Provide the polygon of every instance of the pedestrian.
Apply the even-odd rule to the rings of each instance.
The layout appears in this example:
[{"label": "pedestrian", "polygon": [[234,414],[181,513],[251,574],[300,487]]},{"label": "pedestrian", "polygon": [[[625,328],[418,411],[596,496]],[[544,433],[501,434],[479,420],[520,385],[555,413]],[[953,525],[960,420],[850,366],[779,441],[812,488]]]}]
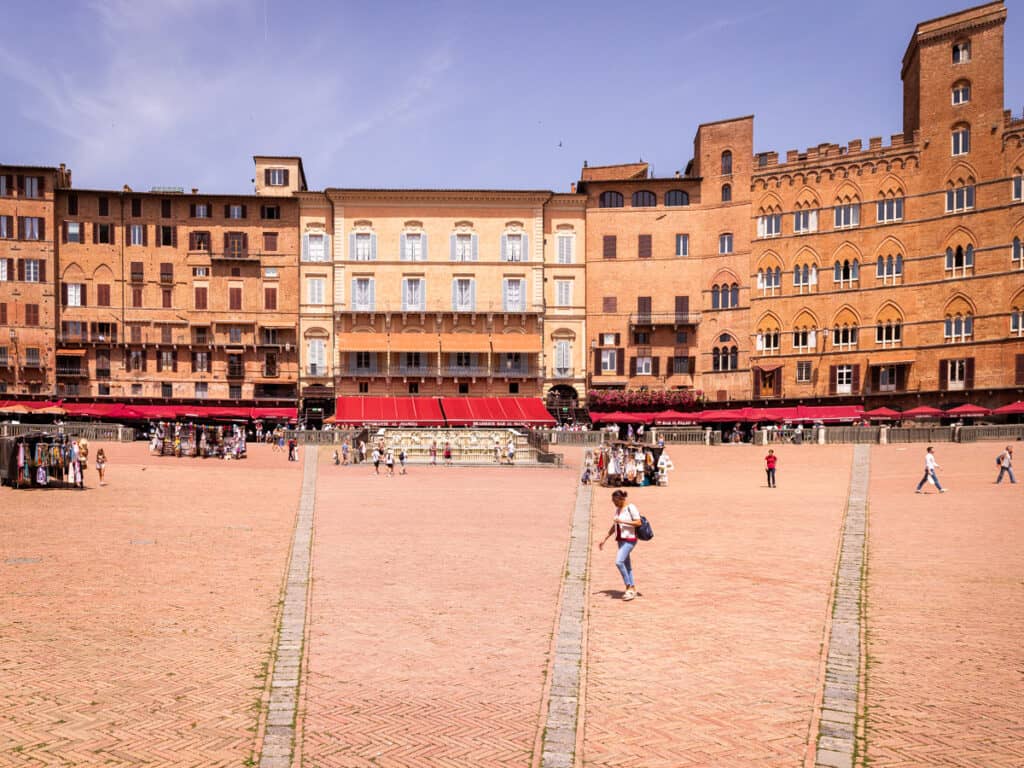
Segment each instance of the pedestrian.
[{"label": "pedestrian", "polygon": [[99,477],[99,485],[104,487],[104,472],[107,461],[104,450],[101,446],[96,453],[96,466]]},{"label": "pedestrian", "polygon": [[400,474],[405,475],[406,473],[406,467],[407,453],[404,447],[400,448],[398,457],[401,468],[400,470]]},{"label": "pedestrian", "polygon": [[452,450],[450,442],[446,441],[444,445],[443,453],[444,463],[447,467],[452,465]]},{"label": "pedestrian", "polygon": [[430,456],[430,465],[436,465],[437,453],[437,443],[436,439],[431,441],[431,445],[429,450]]},{"label": "pedestrian", "polygon": [[346,437],[341,446],[342,460],[342,465],[348,465],[349,461],[350,446]]},{"label": "pedestrian", "polygon": [[599,543],[599,549],[603,549],[605,543],[611,535],[615,534],[618,547],[616,559],[616,565],[624,581],[625,589],[622,600],[633,600],[637,595],[630,555],[637,542],[636,529],[641,523],[641,516],[635,505],[627,502],[628,495],[626,491],[620,489],[613,492],[612,499],[615,509],[612,525],[604,538]]},{"label": "pedestrian", "polygon": [[365,463],[367,455],[367,448],[365,440],[360,439],[359,444],[359,459],[361,463]]},{"label": "pedestrian", "polygon": [[378,476],[380,474],[379,469],[380,462],[382,457],[379,448],[374,448],[372,455],[372,461],[374,466],[375,472]]},{"label": "pedestrian", "polygon": [[944,493],[946,489],[942,488],[936,473],[936,469],[940,467],[935,460],[932,446],[928,446],[926,451],[924,475],[917,486],[916,493],[923,493],[922,488],[926,482],[932,482],[936,487],[940,493]]},{"label": "pedestrian", "polygon": [[494,459],[495,463],[501,463],[501,448],[499,436],[495,435],[493,442],[493,449]]},{"label": "pedestrian", "polygon": [[516,449],[515,442],[514,438],[510,437],[508,441],[507,448],[507,457],[509,465],[513,465],[515,457]]},{"label": "pedestrian", "polygon": [[1006,450],[998,456],[996,461],[999,468],[999,474],[995,483],[998,484],[1002,481],[1004,473],[1008,474],[1011,484],[1016,484],[1015,476],[1012,467],[1012,456],[1013,452],[1011,446],[1006,446]]},{"label": "pedestrian", "polygon": [[775,454],[773,449],[769,449],[765,459],[765,468],[769,488],[776,488],[776,473],[777,457]]},{"label": "pedestrian", "polygon": [[386,449],[385,456],[385,463],[387,470],[387,474],[390,478],[394,476],[394,469],[395,459],[393,449],[389,447]]},{"label": "pedestrian", "polygon": [[340,459],[338,450],[335,449],[333,453],[333,462],[335,466],[341,465],[340,464]]}]

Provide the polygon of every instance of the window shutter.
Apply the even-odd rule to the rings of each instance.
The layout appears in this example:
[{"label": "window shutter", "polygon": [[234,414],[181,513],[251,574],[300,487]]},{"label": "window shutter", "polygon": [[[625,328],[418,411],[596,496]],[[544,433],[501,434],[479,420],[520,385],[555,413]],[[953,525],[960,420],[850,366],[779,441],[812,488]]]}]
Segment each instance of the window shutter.
[{"label": "window shutter", "polygon": [[833,365],[829,367],[829,394],[832,395],[836,394],[837,388],[837,370],[838,366]]},{"label": "window shutter", "polygon": [[25,282],[25,264],[23,259],[17,259],[17,266],[18,282]]},{"label": "window shutter", "polygon": [[616,348],[616,374],[620,376],[624,375],[625,361],[624,348]]},{"label": "window shutter", "polygon": [[500,260],[504,262],[508,260],[507,249],[507,236],[502,233],[500,243]]},{"label": "window shutter", "polygon": [[85,308],[88,304],[87,299],[87,284],[81,284],[80,288],[81,302],[81,306]]},{"label": "window shutter", "polygon": [[674,375],[676,373],[675,368],[675,359],[672,355],[667,358],[667,366],[666,364],[667,371],[667,375],[670,376]]},{"label": "window shutter", "polygon": [[477,234],[472,234],[471,237],[472,257],[471,255],[472,261],[478,261],[478,243],[479,239]]},{"label": "window shutter", "polygon": [[975,385],[975,359],[972,357],[966,359],[965,384],[965,389],[973,389]]},{"label": "window shutter", "polygon": [[782,370],[781,368],[775,371],[773,393],[775,397],[781,396]]},{"label": "window shutter", "polygon": [[195,218],[196,216],[196,204],[192,203],[189,207],[189,214],[190,218]]},{"label": "window shutter", "polygon": [[764,338],[763,334],[759,333],[756,336],[756,351],[763,351],[764,347]]},{"label": "window shutter", "polygon": [[271,173],[270,169],[265,169],[264,176],[264,186],[271,186]]},{"label": "window shutter", "polygon": [[66,307],[68,304],[68,287],[66,283],[61,283],[61,300],[62,306]]},{"label": "window shutter", "polygon": [[635,356],[631,356],[630,359],[629,370],[629,374],[631,377],[636,376],[637,367],[636,358]]},{"label": "window shutter", "polygon": [[[652,376],[660,376],[660,359],[657,355],[652,358]],[[668,359],[671,360],[671,358]]]},{"label": "window shutter", "polygon": [[421,235],[421,244],[422,248],[421,253],[421,260],[426,261],[428,260],[428,246],[429,242],[427,233],[423,232]]},{"label": "window shutter", "polygon": [[248,246],[248,233],[242,233],[242,250],[244,254],[247,254]]},{"label": "window shutter", "polygon": [[241,207],[241,218],[246,220],[247,216],[247,206],[243,204]]},{"label": "window shutter", "polygon": [[605,235],[603,238],[603,258],[608,259],[616,258],[616,236],[612,235]]},{"label": "window shutter", "polygon": [[172,349],[171,351],[172,367],[172,371],[177,371],[178,367],[178,355],[176,349]]},{"label": "window shutter", "polygon": [[285,186],[289,186],[290,182],[290,169],[283,169],[283,182]]},{"label": "window shutter", "polygon": [[1019,354],[1015,356],[1015,383],[1019,385],[1024,383],[1024,354]]},{"label": "window shutter", "polygon": [[756,399],[760,398],[761,394],[761,378],[762,374],[760,368],[754,367],[752,370],[752,396]]},{"label": "window shutter", "polygon": [[457,235],[453,233],[450,236],[450,260],[455,262],[456,258],[456,251]]},{"label": "window shutter", "polygon": [[400,260],[408,260],[408,255],[406,244],[407,239],[406,234],[402,233],[400,236],[399,244],[400,250]]},{"label": "window shutter", "polygon": [[470,306],[472,310],[476,311],[476,295],[475,286],[476,288],[475,280],[471,279],[470,282]]},{"label": "window shutter", "polygon": [[695,374],[696,370],[696,364],[695,366],[696,357],[687,357],[687,372],[691,374]]},{"label": "window shutter", "polygon": [[852,367],[852,376],[851,389],[854,394],[860,391],[860,364],[854,364]]},{"label": "window shutter", "polygon": [[170,227],[171,235],[171,246],[177,248],[177,227],[173,225]]},{"label": "window shutter", "polygon": [[[602,353],[600,349],[594,349],[594,358],[593,365],[594,363],[593,375],[601,375],[601,359]],[[1024,355],[1018,355],[1018,374],[1022,373],[1022,366],[1021,361],[1024,360]]]},{"label": "window shutter", "polygon": [[895,386],[898,391],[906,391],[906,380],[907,368],[903,365],[896,365],[896,379]]},{"label": "window shutter", "polygon": [[614,342],[617,347],[621,342],[621,334],[619,333],[615,333],[614,336]]},{"label": "window shutter", "polygon": [[369,300],[371,309],[375,309],[375,281],[372,277],[369,280]]},{"label": "window shutter", "polygon": [[524,232],[521,236],[522,260],[525,262],[530,261],[529,242],[529,236]]},{"label": "window shutter", "polygon": [[46,263],[45,259],[40,259],[38,268],[39,282],[44,284],[46,281]]},{"label": "window shutter", "polygon": [[939,390],[946,390],[948,387],[948,360],[939,360],[938,367],[938,372]]},{"label": "window shutter", "polygon": [[145,224],[141,225],[142,231],[142,245],[147,247],[148,243],[148,227]]}]

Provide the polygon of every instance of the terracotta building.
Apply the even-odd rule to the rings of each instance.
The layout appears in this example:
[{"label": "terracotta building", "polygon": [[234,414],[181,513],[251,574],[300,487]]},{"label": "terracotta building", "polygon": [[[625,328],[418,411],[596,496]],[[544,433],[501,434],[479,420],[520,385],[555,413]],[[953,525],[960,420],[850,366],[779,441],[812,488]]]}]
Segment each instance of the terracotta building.
[{"label": "terracotta building", "polygon": [[404,190],[327,189],[326,195],[333,207],[333,271],[334,347],[328,364],[316,339],[307,342],[307,364],[332,366],[336,395],[541,395],[552,385],[568,390],[584,383],[584,265],[576,250],[584,238],[585,206],[580,195],[554,195],[548,191]]},{"label": "terracotta building", "polygon": [[298,238],[298,203],[292,194],[300,180],[288,183],[287,176],[274,195],[223,195],[167,189],[146,192],[60,189],[56,200],[58,303],[57,317],[56,394],[63,397],[110,397],[129,402],[155,400],[295,403],[298,374],[297,328]]},{"label": "terracotta building", "polygon": [[15,166],[0,166],[0,394],[25,395],[50,395],[54,389],[55,320],[57,311],[54,281],[56,258],[54,239],[55,223],[54,212],[58,189],[70,185],[71,173],[64,168]]},{"label": "terracotta building", "polygon": [[679,178],[653,179],[644,164],[583,169],[581,187],[588,195],[588,310],[593,386],[697,388],[718,401],[847,399],[901,404],[975,401],[990,406],[1017,399],[1024,384],[1024,279],[1022,182],[1024,121],[1003,109],[1003,2],[995,2],[917,25],[903,60],[904,126],[891,140],[818,145],[805,151],[751,153],[752,121],[749,117],[699,127],[693,161]]}]

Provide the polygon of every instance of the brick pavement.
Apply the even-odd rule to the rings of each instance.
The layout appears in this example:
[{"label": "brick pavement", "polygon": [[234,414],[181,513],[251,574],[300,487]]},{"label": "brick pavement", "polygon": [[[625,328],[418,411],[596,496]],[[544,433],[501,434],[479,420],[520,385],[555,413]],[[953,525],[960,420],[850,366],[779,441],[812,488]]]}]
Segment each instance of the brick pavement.
[{"label": "brick pavement", "polygon": [[[839,533],[849,485],[850,446],[779,446],[778,489],[767,489],[763,470],[764,447],[731,446],[719,448],[673,447],[670,451],[677,468],[669,488],[632,489],[629,496],[652,521],[656,538],[638,545],[634,566],[641,597],[631,602],[620,601],[622,582],[614,566],[613,549],[592,550],[591,588],[583,753],[583,766],[637,766],[656,768],[800,765],[805,759],[816,692],[820,690],[820,654]],[[603,538],[609,524],[610,489],[595,491],[594,537]]]},{"label": "brick pavement", "polygon": [[[0,765],[239,766],[251,755],[257,704],[263,688],[262,666],[268,656],[299,490],[300,468],[264,446],[253,447],[250,458],[240,462],[149,457],[143,443],[107,445],[109,486],[81,491],[0,491]],[[95,487],[97,474],[91,467],[86,482]]]},{"label": "brick pavement", "polygon": [[912,492],[922,473],[924,445],[874,447],[869,531],[866,753],[869,766],[953,766],[995,768],[1024,766],[1024,653],[1020,648],[1024,630],[1024,555],[1024,483],[993,485],[997,472],[994,461],[1003,444],[936,445],[940,481],[950,492],[917,495]]},{"label": "brick pavement", "polygon": [[577,479],[575,472],[552,469],[413,467],[408,476],[374,477],[371,468],[321,466],[315,525],[312,598],[308,633],[309,669],[303,696],[302,765],[346,768],[416,766],[529,766],[542,718],[542,698]]}]

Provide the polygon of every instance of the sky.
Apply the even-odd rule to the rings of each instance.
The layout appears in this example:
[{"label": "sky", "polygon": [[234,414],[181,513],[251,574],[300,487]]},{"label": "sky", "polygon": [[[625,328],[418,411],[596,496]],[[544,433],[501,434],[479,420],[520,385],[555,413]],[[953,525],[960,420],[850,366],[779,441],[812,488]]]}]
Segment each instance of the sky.
[{"label": "sky", "polygon": [[[287,0],[3,0],[4,32],[0,39],[0,90],[5,104],[0,162],[53,166],[66,162],[77,188],[197,187],[209,193],[250,192],[254,154],[302,156],[309,187],[569,189],[585,160],[594,165],[646,160],[660,177],[686,168],[698,124],[754,113],[754,151],[778,151],[899,133],[902,120],[901,59],[916,23],[978,4],[969,0],[861,0],[857,3],[646,0],[642,3],[565,0],[394,2]],[[1007,0],[1005,106],[1020,116],[1024,103],[1024,45],[1024,0]]]}]

